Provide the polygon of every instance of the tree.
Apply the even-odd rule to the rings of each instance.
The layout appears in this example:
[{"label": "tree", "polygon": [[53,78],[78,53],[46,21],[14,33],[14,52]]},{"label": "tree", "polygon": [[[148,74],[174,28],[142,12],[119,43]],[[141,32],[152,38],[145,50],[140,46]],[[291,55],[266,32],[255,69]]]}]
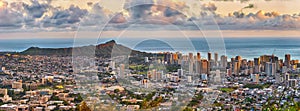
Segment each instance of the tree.
[{"label": "tree", "polygon": [[51,100],[57,101],[60,100],[59,97],[55,96],[56,95],[52,95],[50,99]]},{"label": "tree", "polygon": [[7,93],[10,97],[14,97],[15,96],[14,91],[15,90],[8,90],[8,93]]},{"label": "tree", "polygon": [[83,100],[83,99],[79,93],[77,97],[75,97],[74,101],[78,103],[82,102]]},{"label": "tree", "polygon": [[186,107],[183,111],[192,111],[194,110],[190,107]]},{"label": "tree", "polygon": [[91,110],[88,106],[84,100],[83,103],[82,101],[79,107],[79,111],[91,111]]},{"label": "tree", "polygon": [[143,109],[147,109],[149,106],[148,102],[146,102],[148,101],[144,99],[141,104],[141,108]]},{"label": "tree", "polygon": [[119,89],[115,89],[114,92],[115,93],[119,93],[121,91]]}]

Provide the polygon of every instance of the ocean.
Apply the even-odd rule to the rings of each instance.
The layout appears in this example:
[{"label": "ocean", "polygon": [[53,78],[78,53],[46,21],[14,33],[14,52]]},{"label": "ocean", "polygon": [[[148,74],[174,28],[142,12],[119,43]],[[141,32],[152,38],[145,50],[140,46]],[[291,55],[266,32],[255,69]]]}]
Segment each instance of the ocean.
[{"label": "ocean", "polygon": [[[283,59],[285,54],[291,54],[292,59],[300,59],[300,38],[274,38],[270,37],[260,38],[247,38],[224,38],[224,42],[223,46],[226,51],[225,53],[219,54],[219,56],[223,55],[223,54],[228,56],[228,58],[234,57],[238,55],[242,56],[243,58],[252,59],[255,57],[258,57],[262,55],[269,55],[273,54]],[[124,38],[124,39],[119,38],[115,41],[118,43],[133,49],[149,52],[162,52],[171,51],[175,52],[178,51],[184,53],[195,52],[201,52],[202,57],[207,57],[207,52],[211,51],[210,47],[216,45],[216,44],[212,44],[208,45],[208,43],[205,38],[190,38],[189,40],[177,38],[151,39]],[[74,47],[74,39],[70,38],[57,38],[55,39],[0,39],[0,51],[3,52],[9,51],[18,52],[25,50],[30,47],[53,48],[57,48]],[[95,40],[89,39],[80,39],[76,40],[76,46],[80,46],[93,45],[103,43],[107,41],[112,40],[111,38],[107,38],[103,39],[99,39],[97,43]],[[223,45],[221,44],[217,44],[218,47]]]}]

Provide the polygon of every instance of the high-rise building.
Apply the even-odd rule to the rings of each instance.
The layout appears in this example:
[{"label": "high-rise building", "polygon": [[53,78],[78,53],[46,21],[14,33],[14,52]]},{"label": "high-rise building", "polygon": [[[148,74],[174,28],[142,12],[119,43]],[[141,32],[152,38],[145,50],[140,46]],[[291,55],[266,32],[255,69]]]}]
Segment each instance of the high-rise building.
[{"label": "high-rise building", "polygon": [[272,76],[275,75],[276,71],[276,63],[268,62],[266,62],[265,67],[265,72],[268,76]]},{"label": "high-rise building", "polygon": [[231,76],[232,74],[232,69],[231,68],[227,69],[226,73],[227,71],[227,76]]},{"label": "high-rise building", "polygon": [[234,63],[235,59],[236,58],[231,58],[231,63]]},{"label": "high-rise building", "polygon": [[168,64],[173,64],[173,53],[169,53],[168,57],[169,56]]},{"label": "high-rise building", "polygon": [[189,53],[189,63],[188,61],[189,69],[189,74],[193,74],[194,72],[193,68],[194,70],[194,58],[193,53]]},{"label": "high-rise building", "polygon": [[209,74],[207,73],[209,73],[208,66],[209,64],[207,60],[201,60],[201,73]]},{"label": "high-rise building", "polygon": [[280,70],[283,66],[284,64],[283,59],[280,59],[278,62],[278,66],[280,66],[276,68],[280,68],[277,70]]},{"label": "high-rise building", "polygon": [[165,63],[170,64],[172,62],[173,58],[172,54],[168,52],[168,54],[167,52],[164,56],[164,62],[167,62]]},{"label": "high-rise building", "polygon": [[197,61],[201,61],[201,55],[199,51],[197,54]]},{"label": "high-rise building", "polygon": [[260,65],[260,59],[258,58],[254,58],[254,65],[256,66]]},{"label": "high-rise building", "polygon": [[173,63],[179,64],[178,63],[178,53],[174,53],[173,56]]},{"label": "high-rise building", "polygon": [[193,71],[194,68],[194,66],[193,62],[189,62],[189,74],[193,74],[194,73],[194,69]]},{"label": "high-rise building", "polygon": [[249,60],[248,63],[248,67],[253,68],[254,66],[254,62],[251,60]]},{"label": "high-rise building", "polygon": [[286,54],[285,57],[284,65],[288,67],[286,68],[290,68],[291,57],[290,54]]},{"label": "high-rise building", "polygon": [[242,59],[242,57],[240,56],[236,56],[235,60],[237,60],[241,61]]},{"label": "high-rise building", "polygon": [[177,72],[179,77],[185,76],[184,75],[183,69],[178,69]]},{"label": "high-rise building", "polygon": [[242,61],[242,57],[240,56],[236,56],[235,60],[237,60],[234,62],[238,62],[238,63],[234,65],[238,65],[236,66],[237,68],[238,74],[239,72],[241,67]]},{"label": "high-rise building", "polygon": [[214,60],[210,60],[212,61],[208,61],[208,69],[210,72],[211,68],[214,68],[216,65]]},{"label": "high-rise building", "polygon": [[211,61],[212,57],[211,52],[208,52],[208,61]]},{"label": "high-rise building", "polygon": [[177,56],[177,59],[180,60],[182,59],[182,53],[178,52],[176,52]]},{"label": "high-rise building", "polygon": [[216,51],[214,54],[214,58],[215,62],[218,62],[218,53]]},{"label": "high-rise building", "polygon": [[241,67],[242,69],[246,69],[248,65],[247,62],[248,64],[247,59],[243,59],[241,62]]},{"label": "high-rise building", "polygon": [[148,63],[149,62],[149,58],[147,57],[145,57],[144,60],[145,63]]},{"label": "high-rise building", "polygon": [[215,82],[219,84],[222,82],[221,74],[220,70],[216,70],[215,72],[215,76],[214,81]]},{"label": "high-rise building", "polygon": [[187,76],[187,79],[190,84],[192,81],[192,76]]},{"label": "high-rise building", "polygon": [[272,67],[271,74],[273,77],[276,73],[277,72],[276,63],[272,63]]},{"label": "high-rise building", "polygon": [[201,59],[200,61],[196,61],[195,64],[195,68],[196,72],[195,70],[196,74],[201,74]]},{"label": "high-rise building", "polygon": [[290,79],[290,74],[289,73],[285,73],[284,76],[284,82],[287,83]]},{"label": "high-rise building", "polygon": [[157,80],[158,79],[157,75],[157,71],[154,69],[151,71],[150,72],[152,76],[152,80]]},{"label": "high-rise building", "polygon": [[227,66],[227,56],[223,55],[221,57],[221,66],[222,68],[226,68]]},{"label": "high-rise building", "polygon": [[239,61],[237,60],[235,60],[233,66],[233,73],[236,75],[240,74],[239,73],[239,68],[240,70],[239,65]]},{"label": "high-rise building", "polygon": [[272,70],[272,66],[271,62],[266,62],[265,65],[264,69],[265,67],[265,72],[269,77],[271,74]]},{"label": "high-rise building", "polygon": [[193,53],[189,53],[189,61],[192,62],[193,62]]},{"label": "high-rise building", "polygon": [[114,61],[110,61],[109,65],[111,69],[112,67],[113,71],[115,68],[115,62]]}]

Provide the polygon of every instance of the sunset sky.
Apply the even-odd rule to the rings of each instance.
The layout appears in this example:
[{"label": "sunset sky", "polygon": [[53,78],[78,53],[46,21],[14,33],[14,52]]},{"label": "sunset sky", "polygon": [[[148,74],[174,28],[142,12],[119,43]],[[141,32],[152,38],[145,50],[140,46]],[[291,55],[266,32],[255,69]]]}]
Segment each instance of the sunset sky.
[{"label": "sunset sky", "polygon": [[27,38],[27,36],[33,38],[46,37],[50,38],[56,35],[56,37],[73,37],[78,31],[84,33],[96,35],[104,28],[107,37],[116,36],[116,32],[123,35],[122,31],[128,33],[128,36],[136,36],[140,34],[140,31],[155,32],[153,36],[157,36],[166,34],[166,36],[176,36],[167,33],[180,30],[186,32],[192,36],[203,36],[199,31],[205,32],[221,30],[220,35],[227,37],[237,37],[241,36],[260,37],[280,36],[287,37],[296,37],[300,34],[298,28],[300,25],[300,13],[299,0],[210,0],[44,0],[0,0],[0,39],[5,39],[10,37],[15,38]]}]

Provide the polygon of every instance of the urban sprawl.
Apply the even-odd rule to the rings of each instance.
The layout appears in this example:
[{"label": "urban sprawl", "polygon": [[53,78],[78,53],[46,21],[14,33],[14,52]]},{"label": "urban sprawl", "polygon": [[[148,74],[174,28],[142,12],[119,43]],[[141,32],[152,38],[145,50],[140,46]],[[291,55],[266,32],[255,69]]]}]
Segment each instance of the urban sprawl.
[{"label": "urban sprawl", "polygon": [[[201,53],[190,53],[186,55],[178,52],[163,52],[146,56],[119,56],[108,58],[96,57],[92,58],[86,57],[79,57],[59,56],[7,54],[0,56],[0,110],[9,111],[60,111],[67,110],[82,111],[105,110],[129,110],[129,111],[142,109],[159,110],[182,110],[186,111],[207,110],[213,111],[218,110],[232,110],[236,111],[249,110],[285,110],[298,111],[300,108],[300,93],[299,84],[300,64],[298,60],[292,60],[291,54],[286,54],[284,58],[279,58],[274,55],[263,55],[252,60],[243,59],[241,56],[230,58],[224,55],[220,56],[216,53],[208,53],[206,58],[201,57]],[[74,66],[74,61],[79,65],[81,66]]]}]

